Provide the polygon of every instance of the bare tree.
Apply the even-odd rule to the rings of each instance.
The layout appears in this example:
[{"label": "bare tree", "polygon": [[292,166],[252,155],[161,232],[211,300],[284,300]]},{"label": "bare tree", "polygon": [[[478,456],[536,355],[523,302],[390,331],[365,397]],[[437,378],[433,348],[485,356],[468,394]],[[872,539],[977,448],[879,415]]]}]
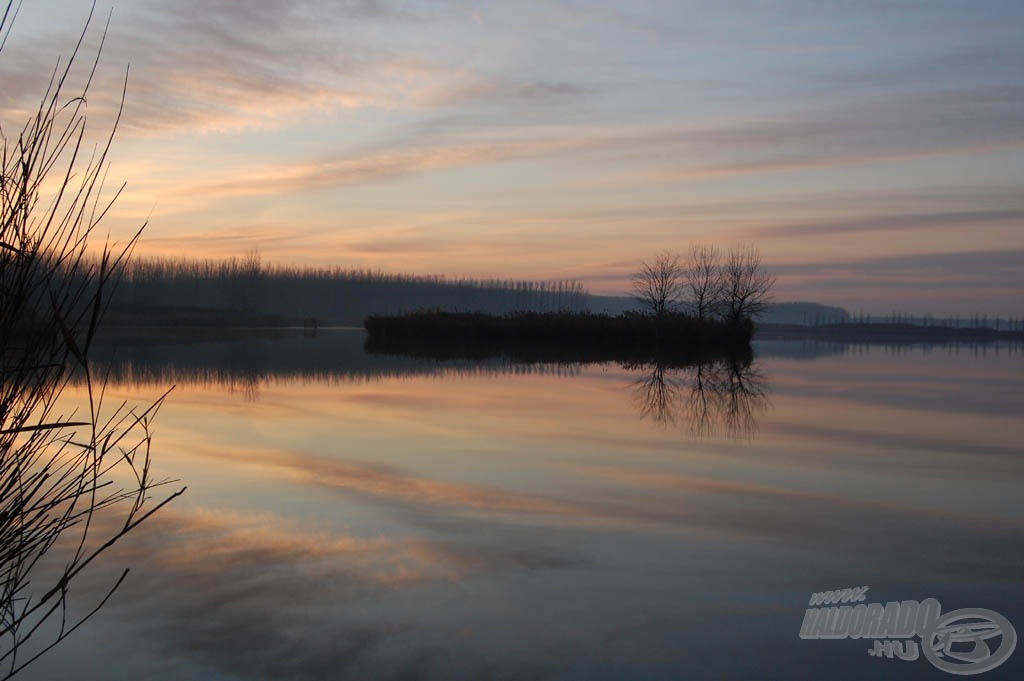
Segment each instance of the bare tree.
[{"label": "bare tree", "polygon": [[698,319],[703,320],[713,317],[720,312],[722,306],[723,284],[721,264],[721,253],[715,246],[706,244],[695,244],[691,248],[684,270],[685,287],[689,298],[688,302],[693,313]]},{"label": "bare tree", "polygon": [[634,297],[647,311],[658,317],[662,317],[678,309],[682,303],[685,292],[684,269],[677,254],[665,252],[656,256],[651,264],[644,260],[641,270],[632,276]]},{"label": "bare tree", "polygon": [[771,302],[775,278],[764,270],[761,257],[756,248],[750,244],[741,244],[730,250],[722,267],[722,296],[724,307],[723,317],[730,323],[738,326],[746,320],[752,320],[764,313]]}]

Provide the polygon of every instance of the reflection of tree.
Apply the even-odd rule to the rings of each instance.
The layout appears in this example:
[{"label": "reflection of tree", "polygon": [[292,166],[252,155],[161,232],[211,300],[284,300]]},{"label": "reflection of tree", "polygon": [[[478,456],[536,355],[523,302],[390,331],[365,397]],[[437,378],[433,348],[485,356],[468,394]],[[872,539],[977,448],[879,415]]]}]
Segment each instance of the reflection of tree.
[{"label": "reflection of tree", "polygon": [[687,425],[693,435],[705,437],[721,432],[734,437],[751,437],[756,432],[758,415],[769,407],[767,380],[746,357],[727,357],[680,367],[660,362],[625,366],[643,372],[632,385],[633,399],[642,418],[649,418],[658,424]]},{"label": "reflection of tree", "polygon": [[649,365],[641,365],[636,368],[651,369],[640,376],[633,385],[634,398],[642,418],[650,417],[655,423],[675,423],[678,407],[682,392],[681,381],[671,375],[671,370],[666,376],[666,364],[656,363]]}]

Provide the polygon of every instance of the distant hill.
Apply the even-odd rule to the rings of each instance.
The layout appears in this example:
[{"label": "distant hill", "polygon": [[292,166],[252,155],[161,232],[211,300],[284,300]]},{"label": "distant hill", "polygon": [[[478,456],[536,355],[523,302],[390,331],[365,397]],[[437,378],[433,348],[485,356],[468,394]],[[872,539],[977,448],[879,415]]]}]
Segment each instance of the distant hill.
[{"label": "distant hill", "polygon": [[844,308],[836,306],[828,306],[811,302],[781,302],[772,305],[760,321],[767,323],[780,324],[812,325],[845,323],[851,320],[850,314]]},{"label": "distant hill", "polygon": [[[808,325],[842,323],[850,321],[850,314],[841,307],[823,305],[811,302],[782,302],[773,304],[759,321],[766,323]],[[628,296],[611,296],[589,295],[586,301],[587,306],[592,312],[616,315],[628,310],[638,309],[636,300]]]}]

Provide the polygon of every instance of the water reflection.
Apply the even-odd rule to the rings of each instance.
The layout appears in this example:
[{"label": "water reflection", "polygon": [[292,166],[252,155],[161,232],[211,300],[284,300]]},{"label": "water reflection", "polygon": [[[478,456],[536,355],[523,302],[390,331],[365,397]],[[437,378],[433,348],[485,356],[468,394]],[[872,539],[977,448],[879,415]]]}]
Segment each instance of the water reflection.
[{"label": "water reflection", "polygon": [[256,403],[266,387],[313,382],[324,385],[357,384],[416,377],[523,376],[578,376],[589,365],[624,370],[623,385],[640,419],[661,426],[679,428],[696,437],[726,436],[750,439],[758,432],[758,420],[771,405],[769,380],[761,368],[764,359],[817,360],[825,358],[878,356],[901,358],[919,355],[1018,357],[1023,346],[1011,342],[974,345],[853,344],[817,339],[759,341],[755,344],[756,356],[732,355],[688,364],[667,360],[618,363],[558,362],[525,362],[503,357],[476,359],[439,359],[367,353],[364,348],[365,334],[355,329],[311,332],[298,330],[204,334],[188,333],[108,338],[97,354],[96,374],[108,376],[112,383],[136,388],[173,385],[214,388]]},{"label": "water reflection", "polygon": [[[229,339],[164,339],[158,343],[121,344],[120,360],[105,365],[128,384],[117,394],[183,383],[161,416],[159,439],[170,470],[190,483],[190,496],[130,543],[118,546],[114,563],[138,565],[106,618],[40,670],[39,678],[407,679],[554,678],[575,680],[760,678],[769,667],[776,678],[804,678],[809,667],[835,668],[834,678],[929,678],[930,666],[876,659],[849,648],[813,644],[797,637],[809,593],[833,585],[867,583],[879,599],[938,597],[945,609],[988,606],[1016,623],[1024,620],[1021,482],[1024,478],[1021,422],[1024,394],[1020,362],[943,354],[806,343],[756,345],[757,357],[684,366],[669,363],[554,365],[419,360],[363,354],[361,332]],[[106,661],[113,646],[139,651],[114,671]],[[684,436],[753,433],[752,441]]]},{"label": "water reflection", "polygon": [[545,364],[523,364],[501,359],[435,361],[405,357],[367,354],[363,349],[365,334],[358,330],[320,331],[281,330],[240,332],[222,331],[211,334],[187,332],[156,335],[136,334],[126,337],[106,338],[95,354],[95,371],[116,384],[137,387],[176,385],[182,386],[215,387],[254,402],[259,399],[261,386],[311,382],[330,384],[362,383],[402,377],[464,375],[576,375],[580,366],[569,363]]},{"label": "water reflection", "polygon": [[750,438],[756,433],[758,416],[770,407],[768,380],[751,359],[737,356],[731,356],[683,367],[674,367],[661,361],[625,367],[641,374],[632,384],[632,397],[641,417],[662,425],[684,426],[697,437],[707,437],[718,434]]},{"label": "water reflection", "polygon": [[[476,359],[433,359],[363,352],[363,334],[355,330],[321,334],[276,332],[234,338],[184,336],[158,342],[142,340],[126,344],[108,344],[95,368],[116,384],[135,387],[177,385],[219,388],[248,402],[258,402],[263,387],[288,383],[350,384],[422,376],[446,377],[463,376],[578,376],[589,364],[626,371],[623,383],[641,419],[663,426],[672,425],[699,437],[722,435],[751,438],[756,432],[758,415],[768,409],[768,382],[751,354],[731,354],[700,361],[686,362],[664,358],[634,362],[526,362],[504,357]],[[795,352],[813,355],[836,353],[834,345],[811,344]]]}]

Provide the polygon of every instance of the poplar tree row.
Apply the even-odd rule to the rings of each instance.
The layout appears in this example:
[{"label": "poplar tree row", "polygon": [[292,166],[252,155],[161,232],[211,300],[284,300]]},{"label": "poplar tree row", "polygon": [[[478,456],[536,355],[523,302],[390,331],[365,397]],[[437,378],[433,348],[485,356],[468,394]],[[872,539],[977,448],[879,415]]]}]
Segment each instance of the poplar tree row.
[{"label": "poplar tree row", "polygon": [[581,283],[573,280],[523,281],[509,279],[453,278],[440,275],[417,275],[335,267],[304,267],[264,264],[255,250],[242,257],[222,260],[198,259],[135,259],[127,265],[113,303],[140,306],[200,307],[210,309],[229,309],[255,313],[315,318],[335,322],[360,322],[368,314],[392,314],[423,309],[501,314],[516,311],[580,311],[586,308],[588,296]]}]

